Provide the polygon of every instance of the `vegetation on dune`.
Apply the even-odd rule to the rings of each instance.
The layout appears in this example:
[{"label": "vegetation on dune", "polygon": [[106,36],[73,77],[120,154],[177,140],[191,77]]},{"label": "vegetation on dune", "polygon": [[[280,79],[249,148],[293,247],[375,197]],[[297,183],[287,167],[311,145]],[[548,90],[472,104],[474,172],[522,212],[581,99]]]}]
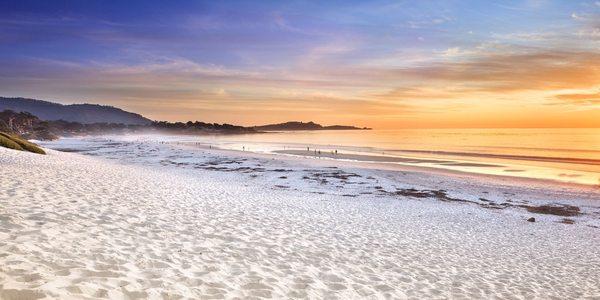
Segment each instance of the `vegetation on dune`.
[{"label": "vegetation on dune", "polygon": [[2,132],[0,132],[0,146],[11,149],[31,152],[41,154],[46,154],[45,151],[33,143],[29,142],[18,137],[13,135]]},{"label": "vegetation on dune", "polygon": [[6,137],[3,133],[0,133],[0,146],[3,147],[16,150],[20,150],[22,151],[25,150],[11,139]]}]

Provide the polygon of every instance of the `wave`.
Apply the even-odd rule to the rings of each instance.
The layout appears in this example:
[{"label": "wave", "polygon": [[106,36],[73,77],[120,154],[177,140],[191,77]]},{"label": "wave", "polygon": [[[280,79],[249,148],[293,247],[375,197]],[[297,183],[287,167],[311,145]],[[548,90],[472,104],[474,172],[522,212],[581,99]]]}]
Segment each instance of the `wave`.
[{"label": "wave", "polygon": [[[501,149],[522,150],[545,151],[557,151],[561,152],[584,153],[600,153],[600,150],[590,149],[577,149],[555,148],[550,148],[532,147],[528,147],[506,146],[471,146],[471,148],[490,149]],[[396,151],[393,149],[389,151]]]},{"label": "wave", "polygon": [[442,156],[476,157],[485,158],[492,158],[513,160],[534,161],[564,163],[576,164],[595,165],[600,165],[600,159],[575,158],[567,157],[536,156],[526,155],[499,154],[479,153],[467,152],[445,151],[414,150],[385,150],[389,152],[421,154],[426,154]]}]

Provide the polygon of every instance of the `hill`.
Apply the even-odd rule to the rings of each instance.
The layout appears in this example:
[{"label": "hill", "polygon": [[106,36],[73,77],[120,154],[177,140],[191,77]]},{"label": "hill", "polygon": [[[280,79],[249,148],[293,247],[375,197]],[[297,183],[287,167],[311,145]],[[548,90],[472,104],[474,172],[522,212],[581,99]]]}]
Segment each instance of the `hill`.
[{"label": "hill", "polygon": [[264,131],[284,131],[307,130],[370,130],[370,128],[364,127],[362,128],[353,126],[339,125],[324,126],[313,122],[302,122],[292,121],[283,123],[258,126],[252,127],[257,130]]},{"label": "hill", "polygon": [[5,132],[28,139],[43,140],[52,140],[62,136],[95,135],[107,134],[150,133],[187,134],[237,134],[256,133],[257,131],[252,128],[233,125],[229,124],[207,123],[197,121],[193,122],[189,121],[185,123],[181,122],[172,123],[163,121],[159,122],[155,121],[145,125],[135,125],[116,123],[98,123],[86,124],[61,120],[51,121],[42,121],[37,117],[27,112],[17,112],[9,110],[0,111],[0,132]]},{"label": "hill", "polygon": [[84,124],[101,123],[108,123],[132,125],[146,125],[152,123],[150,120],[138,114],[125,111],[115,107],[92,104],[77,104],[65,105],[41,100],[22,98],[12,98],[0,97],[0,111],[7,110],[11,110],[17,112],[28,112],[46,121],[62,120]]}]

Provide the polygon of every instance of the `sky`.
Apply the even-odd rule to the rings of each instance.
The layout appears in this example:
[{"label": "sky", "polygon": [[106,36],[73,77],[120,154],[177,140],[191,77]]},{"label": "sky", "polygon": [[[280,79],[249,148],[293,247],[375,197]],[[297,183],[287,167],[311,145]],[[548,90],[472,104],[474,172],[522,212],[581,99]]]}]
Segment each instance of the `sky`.
[{"label": "sky", "polygon": [[62,103],[96,103],[116,106],[157,120],[180,121],[194,120],[245,125],[255,125],[294,120],[365,126],[381,129],[409,128],[488,127],[600,127],[600,0],[457,1],[59,1],[5,1],[0,2],[0,96],[36,98]]}]

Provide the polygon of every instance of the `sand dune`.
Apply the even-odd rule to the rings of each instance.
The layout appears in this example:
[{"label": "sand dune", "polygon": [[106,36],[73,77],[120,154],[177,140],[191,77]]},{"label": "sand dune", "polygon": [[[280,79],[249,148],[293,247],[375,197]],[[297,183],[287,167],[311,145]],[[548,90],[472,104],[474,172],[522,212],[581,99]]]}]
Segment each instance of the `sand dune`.
[{"label": "sand dune", "polygon": [[259,184],[235,172],[213,172],[201,169],[182,169],[123,165],[77,154],[51,151],[45,156],[0,149],[0,299],[70,298],[159,299],[197,298],[204,299],[237,298],[370,298],[521,298],[531,299],[600,298],[600,229],[579,224],[567,225],[552,221],[528,223],[520,212],[488,210],[472,205],[366,195],[354,199],[334,194],[311,194]]}]

